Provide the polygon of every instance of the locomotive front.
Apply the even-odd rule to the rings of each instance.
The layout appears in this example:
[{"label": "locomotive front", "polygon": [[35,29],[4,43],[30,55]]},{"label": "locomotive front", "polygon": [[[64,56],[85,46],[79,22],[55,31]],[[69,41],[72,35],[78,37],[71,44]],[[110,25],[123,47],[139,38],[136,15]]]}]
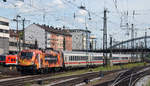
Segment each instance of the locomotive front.
[{"label": "locomotive front", "polygon": [[[37,65],[38,67],[39,69],[39,64],[37,64],[37,59],[40,59],[39,55],[41,54],[37,54],[41,52],[40,51],[32,50],[24,50],[20,52],[18,56],[18,71],[21,71],[22,73],[32,71],[30,72],[35,72],[37,69]],[[39,58],[36,58],[37,57]]]}]

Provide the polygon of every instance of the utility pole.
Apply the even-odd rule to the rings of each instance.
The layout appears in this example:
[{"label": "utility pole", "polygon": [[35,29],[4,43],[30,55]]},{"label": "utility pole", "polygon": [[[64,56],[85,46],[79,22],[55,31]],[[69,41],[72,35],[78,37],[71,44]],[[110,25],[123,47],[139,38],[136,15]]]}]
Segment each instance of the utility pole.
[{"label": "utility pole", "polygon": [[23,24],[23,49],[25,49],[25,18],[22,20]]},{"label": "utility pole", "polygon": [[131,38],[133,41],[131,43],[131,46],[134,50],[134,42],[133,38],[134,40],[134,25],[132,23],[131,28]]},{"label": "utility pole", "polygon": [[18,49],[20,44],[18,44],[19,39],[18,41],[19,37],[18,28],[18,20],[19,22],[18,18],[22,17],[19,15],[17,15],[15,20],[14,18],[13,21],[16,21],[16,28],[17,40],[17,55],[19,51],[19,49]]},{"label": "utility pole", "polygon": [[[112,58],[112,36],[110,34],[110,58]],[[111,66],[114,64],[110,63]]]},{"label": "utility pole", "polygon": [[108,61],[107,52],[107,12],[108,12],[106,8],[104,8],[104,12],[103,23],[103,52],[104,60],[104,64],[105,66],[108,65]]},{"label": "utility pole", "polygon": [[22,28],[23,32],[23,40],[22,38],[23,42],[22,48],[25,49],[26,45],[25,47],[25,23],[26,21],[30,21],[31,20],[27,20],[24,18],[20,21],[22,21],[22,26],[23,30]]},{"label": "utility pole", "polygon": [[146,39],[147,35],[147,32],[145,30],[145,40],[144,38],[145,44],[145,49],[147,49],[147,37]]},{"label": "utility pole", "polygon": [[146,36],[147,38],[147,33],[145,29],[145,36],[144,40],[145,42],[145,46],[144,51],[145,49],[144,54],[144,58],[146,55],[147,44],[147,40]]},{"label": "utility pole", "polygon": [[97,41],[95,39],[95,51],[96,49],[96,43]]},{"label": "utility pole", "polygon": [[86,16],[85,18],[85,23],[86,35],[86,52],[88,52],[88,28],[86,22]]},{"label": "utility pole", "polygon": [[[132,48],[134,52],[134,23],[133,25],[132,23],[131,28],[131,40],[132,38],[131,45],[131,50]],[[133,51],[131,54],[131,58],[134,58],[134,53]]]},{"label": "utility pole", "polygon": [[66,48],[66,43],[65,34],[63,37],[63,49],[65,52]]}]

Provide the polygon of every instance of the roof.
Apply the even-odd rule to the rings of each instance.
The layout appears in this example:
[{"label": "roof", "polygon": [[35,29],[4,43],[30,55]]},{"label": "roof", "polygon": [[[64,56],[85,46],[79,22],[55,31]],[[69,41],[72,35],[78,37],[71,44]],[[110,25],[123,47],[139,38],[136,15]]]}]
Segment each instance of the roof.
[{"label": "roof", "polygon": [[34,24],[40,27],[48,32],[62,35],[72,36],[69,32],[60,28],[55,28],[51,26],[45,25]]},{"label": "roof", "polygon": [[0,21],[10,22],[9,21],[9,19],[5,17],[0,16]]},{"label": "roof", "polygon": [[91,31],[82,29],[64,29],[70,32],[87,32],[91,33]]}]

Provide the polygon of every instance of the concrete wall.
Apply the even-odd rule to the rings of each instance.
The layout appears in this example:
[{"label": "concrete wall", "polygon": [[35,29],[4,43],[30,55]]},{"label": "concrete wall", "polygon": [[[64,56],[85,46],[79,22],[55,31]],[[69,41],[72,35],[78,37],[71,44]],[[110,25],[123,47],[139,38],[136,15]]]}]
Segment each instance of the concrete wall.
[{"label": "concrete wall", "polygon": [[38,49],[39,48],[45,49],[46,44],[45,46],[45,31],[46,30],[42,29],[36,25],[34,24],[32,24],[30,25],[26,28],[25,29],[25,40],[28,41],[35,42],[36,39],[37,41],[38,45]]},{"label": "concrete wall", "polygon": [[[71,32],[72,38],[72,49],[75,50],[86,50],[86,33],[81,31],[79,32]],[[88,50],[89,48],[89,44],[90,44],[89,40],[88,41],[88,45],[87,43],[88,46]],[[88,39],[89,39],[90,32],[89,34],[88,32]]]},{"label": "concrete wall", "polygon": [[8,54],[9,46],[9,19],[2,17],[0,17],[0,54]]},{"label": "concrete wall", "polygon": [[1,38],[0,36],[0,55],[3,54],[8,54],[9,46],[9,39],[7,38]]}]

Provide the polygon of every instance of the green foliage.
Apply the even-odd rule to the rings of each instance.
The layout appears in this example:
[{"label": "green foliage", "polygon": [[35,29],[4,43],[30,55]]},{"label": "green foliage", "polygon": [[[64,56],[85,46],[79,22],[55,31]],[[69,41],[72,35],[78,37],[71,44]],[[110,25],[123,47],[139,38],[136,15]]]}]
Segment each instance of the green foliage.
[{"label": "green foliage", "polygon": [[31,86],[31,83],[25,83],[25,85],[23,86]]},{"label": "green foliage", "polygon": [[[150,86],[150,79],[146,84],[145,86]],[[144,86],[144,85],[143,84],[143,86]]]},{"label": "green foliage", "polygon": [[138,66],[143,66],[145,64],[143,63],[132,63],[128,64],[120,65],[109,66],[105,67],[101,66],[92,70],[96,71],[108,71],[115,70],[119,69],[130,68]]},{"label": "green foliage", "polygon": [[20,39],[23,39],[23,31],[20,31],[19,34]]}]

